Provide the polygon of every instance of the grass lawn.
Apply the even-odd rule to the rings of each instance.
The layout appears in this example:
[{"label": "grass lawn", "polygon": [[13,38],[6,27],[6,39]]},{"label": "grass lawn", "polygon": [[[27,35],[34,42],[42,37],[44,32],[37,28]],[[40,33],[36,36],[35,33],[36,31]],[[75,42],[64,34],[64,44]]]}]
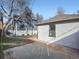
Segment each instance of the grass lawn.
[{"label": "grass lawn", "polygon": [[[3,59],[3,51],[10,48],[12,48],[17,46],[24,45],[24,44],[28,44],[31,43],[35,41],[29,40],[29,39],[22,39],[22,38],[14,37],[13,39],[12,37],[0,37],[0,58],[2,58]],[[1,43],[16,43],[17,45],[1,45]],[[20,44],[20,43],[23,43],[23,44]],[[19,44],[20,44],[20,45]]]},{"label": "grass lawn", "polygon": [[1,45],[2,42],[3,43],[16,43],[17,45],[17,46],[22,43],[24,44],[28,44],[34,42],[32,40],[24,39],[20,38],[22,39],[15,37],[14,38],[8,37],[2,37],[2,40],[1,38],[0,36],[0,49],[1,47],[2,46],[3,51],[4,50],[10,48],[15,47],[15,45],[13,46],[14,45]]},{"label": "grass lawn", "polygon": [[4,43],[26,43],[26,44],[33,41],[26,39],[25,39],[14,37],[15,38],[7,37],[2,37],[2,41],[0,36],[0,44],[1,42]]}]

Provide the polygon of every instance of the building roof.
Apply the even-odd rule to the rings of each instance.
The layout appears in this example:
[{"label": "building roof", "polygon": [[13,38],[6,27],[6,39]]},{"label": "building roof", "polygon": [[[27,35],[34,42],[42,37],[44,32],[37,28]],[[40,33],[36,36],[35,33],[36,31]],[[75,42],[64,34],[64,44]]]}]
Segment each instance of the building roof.
[{"label": "building roof", "polygon": [[57,15],[47,20],[45,20],[40,23],[37,24],[39,25],[51,23],[57,23],[62,22],[75,20],[79,20],[79,14],[59,14],[61,15]]}]

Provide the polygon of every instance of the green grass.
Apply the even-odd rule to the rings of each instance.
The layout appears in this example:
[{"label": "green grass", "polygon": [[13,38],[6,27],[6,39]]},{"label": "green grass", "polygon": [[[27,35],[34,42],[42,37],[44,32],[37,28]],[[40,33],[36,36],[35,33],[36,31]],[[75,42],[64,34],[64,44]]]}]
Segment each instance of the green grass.
[{"label": "green grass", "polygon": [[[18,45],[17,46],[19,46],[20,43],[27,44],[34,42],[31,40],[18,38],[16,37],[12,38],[8,37],[2,37],[2,40],[0,36],[0,43],[17,43]],[[1,45],[0,46],[1,49],[1,46],[4,47],[2,49],[4,50],[9,48],[16,47],[11,45]]]},{"label": "green grass", "polygon": [[15,38],[3,37],[2,36],[2,40],[0,36],[0,38],[0,42],[7,43],[12,43],[23,42],[25,40],[23,39]]},{"label": "green grass", "polygon": [[26,39],[19,38],[15,37],[14,38],[8,37],[2,37],[2,40],[0,36],[0,44],[1,42],[4,43],[26,43],[26,44],[30,42],[34,42],[33,41]]},{"label": "green grass", "polygon": [[[16,46],[4,45],[0,45],[0,51],[2,49],[2,51],[7,49],[15,47]],[[2,47],[3,48],[1,48],[1,47]]]}]

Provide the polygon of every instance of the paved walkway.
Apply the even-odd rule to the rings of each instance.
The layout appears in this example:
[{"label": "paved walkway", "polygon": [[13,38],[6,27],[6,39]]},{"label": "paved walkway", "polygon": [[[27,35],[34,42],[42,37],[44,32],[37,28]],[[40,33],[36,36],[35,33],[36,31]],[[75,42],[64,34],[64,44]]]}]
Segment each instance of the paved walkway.
[{"label": "paved walkway", "polygon": [[46,45],[38,42],[34,42],[26,45],[13,48],[9,49],[4,51],[5,57],[5,59],[79,59],[79,53],[78,55],[79,51],[78,50],[76,54],[76,50],[70,49],[71,48],[66,48],[62,46],[59,46],[52,44],[49,46]]}]

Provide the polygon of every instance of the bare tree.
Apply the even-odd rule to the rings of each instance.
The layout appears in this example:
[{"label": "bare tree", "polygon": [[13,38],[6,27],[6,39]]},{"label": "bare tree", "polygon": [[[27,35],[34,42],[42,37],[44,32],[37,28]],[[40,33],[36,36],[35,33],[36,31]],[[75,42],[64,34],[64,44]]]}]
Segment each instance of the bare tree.
[{"label": "bare tree", "polygon": [[43,16],[38,13],[36,15],[37,24],[38,22],[42,22],[43,20]]},{"label": "bare tree", "polygon": [[77,14],[79,14],[79,10],[77,10]]},{"label": "bare tree", "polygon": [[64,14],[65,10],[61,7],[58,7],[57,12],[58,15],[60,15]]},{"label": "bare tree", "polygon": [[32,28],[33,30],[34,26],[34,24],[33,26],[34,22],[32,10],[28,7],[27,6],[24,10],[23,14],[23,18],[25,18],[25,22],[27,23],[27,34],[30,27],[30,30]]},{"label": "bare tree", "polygon": [[[3,32],[3,14],[0,10],[0,43],[2,44]],[[3,47],[4,46],[0,45],[0,58],[3,59],[4,55],[3,57],[3,51],[2,53]]]},{"label": "bare tree", "polygon": [[[1,8],[0,6],[1,10],[5,13],[4,14],[8,20],[5,27],[4,26],[5,32],[10,24],[11,26],[11,22],[12,24],[14,14],[17,14],[15,15],[20,14],[18,15],[22,14],[22,13],[24,10],[27,5],[28,7],[28,4],[29,0],[1,0],[1,5],[0,3]],[[17,11],[18,13],[16,13]],[[19,11],[20,12],[18,12],[18,11]]]}]

